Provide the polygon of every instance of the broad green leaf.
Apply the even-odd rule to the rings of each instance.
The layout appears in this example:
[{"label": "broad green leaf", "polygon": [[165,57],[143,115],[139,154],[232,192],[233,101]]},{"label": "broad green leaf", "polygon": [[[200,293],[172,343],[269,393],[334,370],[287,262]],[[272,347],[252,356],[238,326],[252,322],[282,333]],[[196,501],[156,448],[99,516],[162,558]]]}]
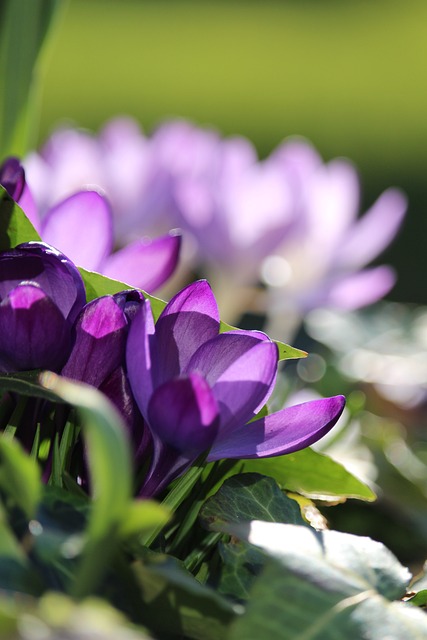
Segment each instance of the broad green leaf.
[{"label": "broad green leaf", "polygon": [[32,224],[21,209],[8,194],[4,188],[0,185],[0,251],[8,250],[23,242],[34,241],[40,241],[40,237],[37,233]]},{"label": "broad green leaf", "polygon": [[410,605],[398,602],[390,602],[373,591],[369,590],[346,596],[329,588],[327,583],[317,581],[313,570],[307,567],[307,574],[290,572],[277,562],[269,561],[261,576],[255,583],[244,615],[236,620],[231,626],[227,640],[258,640],[262,638],[273,638],[277,640],[358,640],[364,638],[371,640],[423,640],[427,635],[427,618],[422,611]]},{"label": "broad green leaf", "polygon": [[273,477],[283,489],[304,495],[314,499],[324,499],[344,501],[348,498],[355,498],[367,501],[373,501],[377,498],[372,490],[348,471],[340,464],[324,454],[318,453],[312,449],[307,448],[300,451],[282,456],[270,458],[247,460],[242,461],[244,471],[251,472],[256,472]]},{"label": "broad green leaf", "polygon": [[32,134],[38,110],[38,99],[35,70],[40,76],[41,70],[40,54],[51,22],[60,4],[60,0],[4,0],[0,6],[0,156],[11,155],[22,155],[28,151],[29,138]]},{"label": "broad green leaf", "polygon": [[145,608],[144,624],[158,637],[183,637],[204,640],[217,640],[225,638],[228,626],[240,609],[234,606],[212,589],[199,583],[191,574],[187,572],[175,558],[159,554],[149,553],[144,563],[137,562],[133,567],[137,580],[140,585]]},{"label": "broad green leaf", "polygon": [[[416,629],[410,605],[390,603],[390,599],[403,597],[411,575],[383,545],[370,539],[334,531],[317,532],[307,527],[254,521],[226,526],[228,533],[257,546],[268,558],[263,572],[254,583],[244,616],[235,622],[230,636],[231,640],[249,640],[261,637],[298,640],[307,639],[325,640],[355,638],[369,638],[381,640],[385,637],[400,638],[423,638]],[[392,633],[392,619],[397,613],[396,630]]]},{"label": "broad green leaf", "polygon": [[236,601],[245,601],[249,598],[254,581],[264,568],[266,559],[264,553],[252,545],[247,544],[236,538],[232,537],[228,543],[221,543],[218,548],[222,563],[219,572],[217,579],[217,588],[219,593]]},{"label": "broad green leaf", "polygon": [[[225,481],[217,493],[206,501],[200,512],[201,521],[207,528],[219,531],[225,523],[249,522],[253,520],[299,524],[305,525],[298,504],[283,493],[272,478],[253,473],[248,473],[234,476]],[[229,542],[219,545],[219,551],[222,561],[222,565],[219,571],[218,588],[221,593],[242,601],[248,597],[253,581],[264,565],[265,559],[262,553],[254,547],[236,539],[232,538]]]},{"label": "broad green leaf", "polygon": [[8,438],[7,436],[0,437],[0,486],[3,492],[12,499],[15,503],[25,514],[29,520],[34,516],[41,494],[40,470],[37,464],[32,458],[25,454],[17,442]]},{"label": "broad green leaf", "polygon": [[99,582],[108,565],[108,561],[115,549],[118,541],[118,531],[127,512],[130,499],[132,482],[131,473],[132,466],[129,445],[121,418],[113,406],[106,397],[94,388],[80,383],[72,382],[47,371],[40,376],[41,385],[57,395],[62,401],[74,405],[81,417],[91,481],[93,498],[93,506],[86,534],[86,539],[79,568],[72,592],[75,597],[82,597],[90,593]]},{"label": "broad green leaf", "polygon": [[233,476],[225,481],[217,493],[206,501],[201,510],[200,516],[203,523],[208,529],[219,530],[224,522],[249,522],[253,520],[262,520],[268,522],[277,522],[297,524],[304,524],[298,504],[283,493],[272,478],[253,473],[246,473]]}]

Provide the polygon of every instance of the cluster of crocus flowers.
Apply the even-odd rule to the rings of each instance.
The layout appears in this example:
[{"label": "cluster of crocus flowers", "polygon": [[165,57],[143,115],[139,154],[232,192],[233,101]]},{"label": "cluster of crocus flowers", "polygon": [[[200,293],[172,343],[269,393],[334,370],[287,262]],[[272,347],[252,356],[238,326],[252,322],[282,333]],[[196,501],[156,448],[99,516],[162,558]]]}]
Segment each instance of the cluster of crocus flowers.
[{"label": "cluster of crocus flowers", "polygon": [[109,201],[103,194],[93,189],[79,190],[58,201],[43,212],[36,206],[34,197],[26,179],[24,168],[17,158],[12,157],[5,160],[0,167],[0,183],[23,210],[43,240],[63,252],[72,259],[74,263],[91,271],[96,271],[123,282],[129,282],[149,292],[155,291],[171,276],[177,265],[180,251],[181,237],[175,231],[153,239],[146,237],[135,239],[125,246],[115,250],[114,218]]},{"label": "cluster of crocus flowers", "polygon": [[219,334],[219,312],[212,292],[206,281],[197,281],[179,292],[166,306],[155,324],[149,302],[137,289],[94,299],[86,304],[84,285],[77,267],[63,254],[45,243],[29,242],[0,254],[0,369],[4,373],[43,368],[53,369],[63,375],[95,386],[108,395],[122,413],[133,441],[136,461],[148,463],[148,472],[139,492],[143,496],[156,495],[204,453],[208,460],[277,456],[300,449],[317,440],[331,429],[343,411],[344,397],[338,396],[302,404],[253,420],[269,398],[275,382],[278,359],[277,346],[264,333],[239,330]]},{"label": "cluster of crocus flowers", "polygon": [[[25,162],[30,185],[34,185],[36,201],[45,210],[83,184],[95,184],[104,189],[113,204],[115,225],[120,242],[127,243],[137,234],[179,227],[184,235],[184,263],[206,276],[213,285],[223,318],[234,323],[248,304],[268,315],[277,337],[290,339],[292,325],[298,324],[308,310],[319,307],[356,308],[378,300],[392,288],[395,278],[393,270],[385,266],[364,268],[390,244],[398,230],[406,211],[406,199],[398,189],[387,189],[364,216],[358,218],[360,189],[356,170],[347,160],[336,160],[325,164],[310,143],[302,139],[287,139],[264,160],[260,161],[252,144],[242,137],[224,139],[215,132],[181,121],[166,122],[147,138],[130,119],[118,119],[109,123],[97,137],[71,128],[55,132],[39,154],[33,153]],[[268,295],[256,285],[264,283]]]}]

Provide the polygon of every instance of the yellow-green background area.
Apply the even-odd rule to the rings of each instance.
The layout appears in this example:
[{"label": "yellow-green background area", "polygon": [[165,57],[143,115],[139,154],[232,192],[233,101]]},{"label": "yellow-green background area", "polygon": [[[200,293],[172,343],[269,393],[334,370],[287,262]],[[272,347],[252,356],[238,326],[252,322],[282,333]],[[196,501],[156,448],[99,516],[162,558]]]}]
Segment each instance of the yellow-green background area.
[{"label": "yellow-green background area", "polygon": [[400,184],[410,197],[410,212],[402,234],[384,258],[399,269],[399,283],[390,297],[406,301],[427,302],[425,251],[427,224],[427,0],[226,0],[218,1],[192,0],[71,0],[57,28],[45,81],[42,106],[40,140],[44,138],[58,120],[70,119],[80,125],[96,129],[107,119],[119,113],[135,115],[147,132],[166,117],[183,116],[202,124],[212,124],[226,134],[240,133],[251,138],[263,156],[289,134],[301,134],[312,140],[326,159],[336,156],[349,156],[358,166],[362,180],[364,205],[370,204],[384,187]]}]

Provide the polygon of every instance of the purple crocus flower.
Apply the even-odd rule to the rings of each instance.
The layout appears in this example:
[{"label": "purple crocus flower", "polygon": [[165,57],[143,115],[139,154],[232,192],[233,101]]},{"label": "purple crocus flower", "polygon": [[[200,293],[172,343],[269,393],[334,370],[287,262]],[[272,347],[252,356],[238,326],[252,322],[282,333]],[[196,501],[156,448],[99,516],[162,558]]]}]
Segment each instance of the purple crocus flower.
[{"label": "purple crocus flower", "polygon": [[129,380],[134,396],[153,438],[153,454],[151,466],[141,491],[141,495],[152,495],[159,492],[175,477],[181,473],[204,451],[209,461],[225,458],[253,458],[277,456],[304,448],[317,440],[330,430],[343,410],[344,398],[339,396],[291,407],[251,422],[270,396],[276,379],[278,356],[277,346],[263,333],[255,331],[234,331],[219,334],[219,312],[213,293],[206,281],[198,281],[186,287],[169,302],[155,325],[148,299],[141,305],[131,324],[127,344],[127,365]]},{"label": "purple crocus flower", "polygon": [[16,158],[8,158],[0,168],[0,182],[23,209],[44,241],[56,247],[72,259],[75,264],[152,292],[161,286],[173,273],[177,265],[180,250],[181,238],[179,234],[173,232],[152,240],[147,237],[137,239],[113,253],[114,238],[113,217],[109,203],[103,195],[93,190],[80,191],[57,203],[40,216],[29,188],[25,180],[25,174],[22,166]]},{"label": "purple crocus flower", "polygon": [[47,244],[38,242],[27,242],[19,245],[14,249],[0,253],[0,372],[9,372],[43,368],[58,371],[67,359],[72,343],[72,327],[76,318],[86,301],[84,285],[81,277],[76,267],[66,256]]}]

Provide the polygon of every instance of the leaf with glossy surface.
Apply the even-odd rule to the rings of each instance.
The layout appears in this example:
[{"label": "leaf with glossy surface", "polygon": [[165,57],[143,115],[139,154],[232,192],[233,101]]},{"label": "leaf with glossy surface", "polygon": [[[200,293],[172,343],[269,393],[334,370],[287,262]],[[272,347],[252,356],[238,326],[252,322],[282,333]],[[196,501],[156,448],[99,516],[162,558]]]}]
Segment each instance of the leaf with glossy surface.
[{"label": "leaf with glossy surface", "polygon": [[304,524],[298,504],[283,493],[273,479],[256,473],[247,473],[233,476],[225,481],[217,493],[206,501],[201,510],[200,515],[202,523],[211,530],[221,530],[221,525],[226,522],[249,522],[253,520],[262,520],[268,522],[277,522],[297,524]]},{"label": "leaf with glossy surface", "polygon": [[324,499],[344,501],[348,498],[355,498],[367,501],[373,501],[377,498],[372,490],[348,471],[339,463],[327,456],[319,453],[308,447],[300,451],[282,456],[270,458],[247,460],[242,461],[244,471],[261,473],[273,477],[281,487],[290,491],[301,494],[313,499]]},{"label": "leaf with glossy surface", "polygon": [[[234,624],[230,637],[234,640],[248,640],[266,636],[282,639],[340,640],[363,637],[381,640],[385,637],[402,638],[421,638],[414,624],[415,620],[408,604],[390,603],[390,599],[402,597],[409,583],[410,574],[383,545],[368,538],[355,536],[334,531],[316,532],[307,527],[261,522],[229,525],[227,531],[245,541],[254,544],[269,557],[262,575],[255,581],[245,615]],[[396,617],[396,628],[393,632],[393,617]]]},{"label": "leaf with glossy surface", "polygon": [[31,241],[40,241],[40,237],[36,231],[32,224],[18,204],[16,204],[3,187],[0,184],[0,251],[7,250],[16,246],[21,243]]}]

